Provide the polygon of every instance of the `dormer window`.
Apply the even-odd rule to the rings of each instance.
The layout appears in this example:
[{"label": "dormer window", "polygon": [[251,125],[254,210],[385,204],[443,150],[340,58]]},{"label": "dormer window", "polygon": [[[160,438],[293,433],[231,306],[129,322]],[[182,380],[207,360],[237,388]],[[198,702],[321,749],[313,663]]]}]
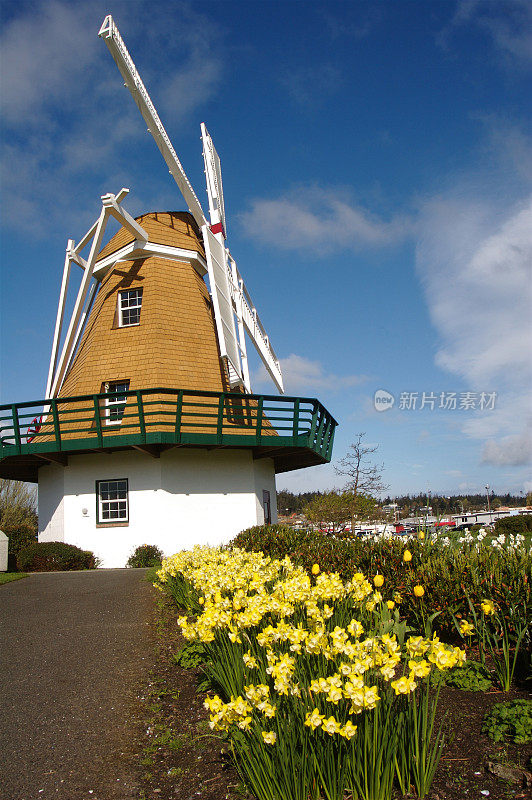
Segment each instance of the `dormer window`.
[{"label": "dormer window", "polygon": [[111,395],[105,399],[105,423],[108,425],[120,425],[123,417],[127,401],[126,393],[129,389],[129,381],[118,381],[114,382],[105,383],[105,393]]},{"label": "dormer window", "polygon": [[118,301],[119,327],[127,327],[139,324],[141,311],[143,288],[132,289],[119,292]]}]

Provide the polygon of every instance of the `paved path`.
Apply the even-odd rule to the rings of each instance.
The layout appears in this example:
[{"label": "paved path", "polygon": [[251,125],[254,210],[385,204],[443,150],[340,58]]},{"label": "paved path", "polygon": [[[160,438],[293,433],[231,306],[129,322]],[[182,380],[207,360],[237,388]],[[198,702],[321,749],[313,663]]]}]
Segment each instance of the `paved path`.
[{"label": "paved path", "polygon": [[134,766],[135,730],[138,725],[139,693],[154,661],[153,632],[150,623],[154,589],[144,580],[145,570],[101,570],[87,572],[41,573],[0,587],[0,800],[124,800],[140,796]]}]

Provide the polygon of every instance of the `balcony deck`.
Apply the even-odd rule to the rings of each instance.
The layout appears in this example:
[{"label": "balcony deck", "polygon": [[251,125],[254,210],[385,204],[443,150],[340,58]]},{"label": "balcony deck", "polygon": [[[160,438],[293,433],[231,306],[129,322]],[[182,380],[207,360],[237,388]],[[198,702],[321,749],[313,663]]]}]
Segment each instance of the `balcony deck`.
[{"label": "balcony deck", "polygon": [[216,448],[252,448],[254,458],[273,458],[277,473],[328,462],[331,458],[336,421],[317,399],[280,396],[151,388],[114,395],[107,393],[26,402],[0,406],[0,477],[36,482],[39,466],[52,462],[66,465],[70,455],[112,451],[133,448],[157,457],[165,450],[173,447]]}]

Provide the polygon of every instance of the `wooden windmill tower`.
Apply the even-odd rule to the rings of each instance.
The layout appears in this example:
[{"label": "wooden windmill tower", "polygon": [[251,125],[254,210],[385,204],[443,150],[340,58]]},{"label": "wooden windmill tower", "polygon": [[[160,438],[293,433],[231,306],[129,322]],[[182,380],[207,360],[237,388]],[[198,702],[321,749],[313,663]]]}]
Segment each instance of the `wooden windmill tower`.
[{"label": "wooden windmill tower", "polygon": [[[151,212],[134,219],[122,206],[129,190],[102,196],[101,214],[78,244],[68,240],[46,390],[46,401],[0,406],[1,476],[39,482],[39,540],[65,541],[96,552],[105,566],[123,566],[134,547],[147,541],[158,545],[168,554],[196,543],[220,543],[247,526],[276,520],[275,473],[330,461],[336,422],[316,399],[252,394],[245,338],[251,339],[280,394],[284,390],[279,362],[226,243],[226,227],[220,161],[205,125],[201,126],[209,211],[207,219],[111,16],[106,17],[99,33],[105,41],[189,209],[185,212]],[[72,264],[82,269],[82,278],[68,325],[63,325]],[[121,224],[118,232],[104,245],[106,226],[111,216]]]}]

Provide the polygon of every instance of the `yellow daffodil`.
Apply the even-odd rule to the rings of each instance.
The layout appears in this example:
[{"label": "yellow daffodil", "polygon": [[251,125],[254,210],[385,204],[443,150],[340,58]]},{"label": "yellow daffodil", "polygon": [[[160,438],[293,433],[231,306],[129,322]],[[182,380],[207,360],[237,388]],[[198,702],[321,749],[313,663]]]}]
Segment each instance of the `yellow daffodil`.
[{"label": "yellow daffodil", "polygon": [[481,608],[484,614],[490,616],[488,615],[493,615],[495,612],[495,606],[493,602],[489,600],[486,599],[481,602]]},{"label": "yellow daffodil", "polygon": [[403,676],[396,681],[392,681],[390,685],[391,685],[397,695],[402,694],[409,694],[415,690],[416,686],[416,682],[411,677]]},{"label": "yellow daffodil", "polygon": [[262,731],[262,737],[265,743],[272,745],[276,743],[276,733],[274,732],[270,732]]},{"label": "yellow daffodil", "polygon": [[421,677],[426,677],[430,672],[431,668],[429,663],[425,659],[419,660],[421,661],[409,660],[408,664],[410,671],[410,678]]},{"label": "yellow daffodil", "polygon": [[357,730],[357,726],[352,724],[350,720],[348,720],[343,727],[339,729],[338,733],[343,737],[348,740],[349,740],[355,736]]},{"label": "yellow daffodil", "polygon": [[460,633],[464,636],[468,636],[473,633],[475,629],[473,625],[466,620],[461,620],[460,625],[459,623]]},{"label": "yellow daffodil", "polygon": [[413,637],[409,637],[406,643],[406,648],[408,653],[411,657],[420,656],[426,653],[430,646],[430,641],[425,640],[422,636],[417,636]]},{"label": "yellow daffodil", "polygon": [[322,722],[322,728],[331,736],[340,732],[341,727],[337,720],[331,715],[328,719],[324,719]]},{"label": "yellow daffodil", "polygon": [[311,713],[307,713],[304,724],[314,730],[322,725],[323,720],[325,719],[324,715],[320,714],[318,709],[316,707]]}]

